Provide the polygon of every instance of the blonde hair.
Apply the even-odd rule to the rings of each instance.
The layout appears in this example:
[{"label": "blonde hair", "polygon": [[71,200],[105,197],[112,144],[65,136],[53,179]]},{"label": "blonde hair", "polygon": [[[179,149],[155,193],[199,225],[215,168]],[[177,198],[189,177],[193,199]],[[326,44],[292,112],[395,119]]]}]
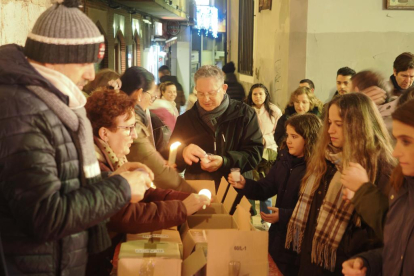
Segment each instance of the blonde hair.
[{"label": "blonde hair", "polygon": [[294,102],[296,101],[297,97],[304,94],[308,97],[310,104],[309,112],[310,111],[312,111],[317,105],[317,100],[315,96],[312,92],[310,88],[306,87],[299,87],[294,91],[292,92],[290,98],[288,106],[294,106]]},{"label": "blonde hair", "polygon": [[319,136],[319,140],[312,155],[305,175],[302,181],[302,186],[301,190],[303,190],[306,182],[312,175],[316,175],[315,184],[312,190],[312,194],[316,191],[323,176],[327,170],[327,166],[325,157],[325,153],[330,143],[330,136],[328,132],[330,126],[329,121],[329,109],[332,105],[336,105],[339,110],[339,114],[342,120],[343,134],[344,143],[342,149],[342,165],[346,166],[351,162],[358,162],[365,168],[368,174],[370,181],[375,182],[378,170],[381,165],[388,164],[395,165],[395,160],[392,156],[392,147],[390,143],[390,137],[382,119],[375,105],[371,99],[365,95],[360,93],[350,93],[352,94],[339,95],[330,101],[325,108],[325,116]]}]

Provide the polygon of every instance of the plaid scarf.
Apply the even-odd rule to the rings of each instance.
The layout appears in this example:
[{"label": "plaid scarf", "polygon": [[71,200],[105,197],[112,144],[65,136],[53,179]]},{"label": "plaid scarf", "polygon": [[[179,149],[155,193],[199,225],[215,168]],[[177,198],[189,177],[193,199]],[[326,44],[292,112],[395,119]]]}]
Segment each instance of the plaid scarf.
[{"label": "plaid scarf", "polygon": [[[342,167],[342,154],[331,147],[326,150],[326,159],[336,165],[337,171],[331,180],[317,219],[317,225],[312,244],[311,261],[328,270],[334,271],[336,260],[336,251],[352,216],[354,208],[352,204],[342,199],[342,186],[340,182]],[[306,183],[304,191],[300,197],[289,222],[285,247],[289,249],[291,242],[293,245],[293,250],[300,253],[302,242],[314,195],[314,186],[321,183],[315,183],[315,176],[310,176]],[[360,224],[360,221],[355,224]]]}]

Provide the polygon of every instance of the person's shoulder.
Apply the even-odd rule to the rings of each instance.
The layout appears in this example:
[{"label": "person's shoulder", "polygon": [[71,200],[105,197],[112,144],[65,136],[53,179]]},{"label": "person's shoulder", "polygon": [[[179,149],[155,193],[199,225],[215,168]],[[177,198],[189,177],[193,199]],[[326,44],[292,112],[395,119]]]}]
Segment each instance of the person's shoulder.
[{"label": "person's shoulder", "polygon": [[16,85],[0,85],[0,110],[1,117],[10,117],[28,115],[32,115],[38,113],[43,112],[49,109],[43,101],[42,101],[24,86]]}]

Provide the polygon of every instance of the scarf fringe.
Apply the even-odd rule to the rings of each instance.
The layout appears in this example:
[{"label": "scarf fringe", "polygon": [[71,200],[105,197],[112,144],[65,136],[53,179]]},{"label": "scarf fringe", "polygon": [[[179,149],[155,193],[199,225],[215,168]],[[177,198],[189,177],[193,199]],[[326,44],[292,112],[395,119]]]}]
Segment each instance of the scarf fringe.
[{"label": "scarf fringe", "polygon": [[323,244],[313,239],[312,243],[311,262],[316,264],[332,272],[335,270],[336,260],[336,252],[337,248],[333,248],[331,247],[327,244]]}]

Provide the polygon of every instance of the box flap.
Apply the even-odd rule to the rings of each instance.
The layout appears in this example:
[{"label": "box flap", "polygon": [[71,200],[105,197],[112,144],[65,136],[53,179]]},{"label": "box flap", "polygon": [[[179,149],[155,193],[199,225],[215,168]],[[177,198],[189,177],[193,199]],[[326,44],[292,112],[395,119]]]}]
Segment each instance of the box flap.
[{"label": "box flap", "polygon": [[236,190],[231,186],[230,185],[226,196],[227,197],[225,197],[223,205],[227,213],[230,213],[231,209],[238,194]]},{"label": "box flap", "polygon": [[231,215],[225,214],[217,214],[213,215],[207,214],[200,215],[196,214],[198,215],[194,215],[187,217],[187,223],[189,228],[192,229],[238,229],[237,223],[235,221]]},{"label": "box flap", "polygon": [[247,211],[250,213],[251,205],[248,199],[244,196],[243,196],[239,204],[242,207]]},{"label": "box flap", "polygon": [[197,193],[201,190],[203,189],[207,189],[210,190],[211,194],[215,196],[216,196],[215,185],[215,184],[214,180],[186,180],[186,181]]},{"label": "box flap", "polygon": [[244,208],[239,205],[238,205],[235,212],[234,211],[233,217],[235,220],[240,230],[244,230],[248,231],[251,230],[250,213],[251,212],[246,211]]},{"label": "box flap", "polygon": [[223,201],[228,188],[229,184],[223,176],[221,179],[221,180],[217,193],[217,203],[222,203]]},{"label": "box flap", "polygon": [[182,276],[191,276],[193,275],[201,269],[207,264],[207,260],[204,253],[204,249],[202,247],[198,247],[200,248],[197,248],[193,254],[192,254],[186,259],[185,260],[182,265]]}]

